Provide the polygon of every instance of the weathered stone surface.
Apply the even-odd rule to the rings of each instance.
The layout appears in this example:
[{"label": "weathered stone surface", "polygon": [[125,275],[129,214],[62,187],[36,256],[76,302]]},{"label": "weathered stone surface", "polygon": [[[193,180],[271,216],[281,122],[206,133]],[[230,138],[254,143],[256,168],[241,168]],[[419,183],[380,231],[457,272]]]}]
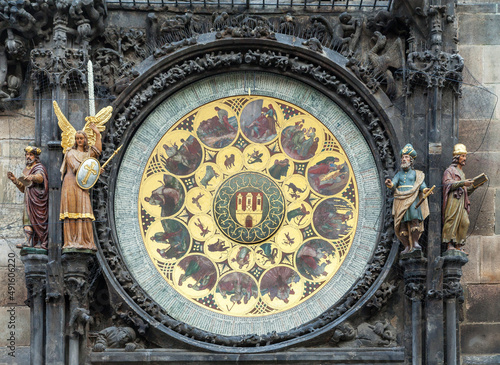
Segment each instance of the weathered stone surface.
[{"label": "weathered stone surface", "polygon": [[30,346],[16,346],[14,354],[16,356],[14,357],[8,354],[13,352],[7,347],[0,347],[0,358],[2,362],[0,364],[5,365],[25,365],[30,363]]},{"label": "weathered stone surface", "polygon": [[495,233],[496,235],[500,235],[500,189],[498,188],[496,189],[495,206]]},{"label": "weathered stone surface", "polygon": [[[0,270],[0,281],[2,288],[0,291],[0,306],[23,305],[27,297],[27,292],[25,282],[25,277],[23,269],[21,268],[12,269],[12,267],[2,267]],[[20,260],[16,260],[16,265],[21,262]],[[8,287],[9,279],[10,281],[11,287]]]},{"label": "weathered stone surface", "polygon": [[[461,120],[467,121],[468,120],[490,120],[494,114],[497,99],[495,95],[494,96],[495,91],[493,87],[486,88],[475,85],[464,84],[462,88],[462,97],[459,106]],[[463,131],[459,129],[459,134],[462,135]],[[482,131],[481,136],[484,136],[484,131]]]},{"label": "weathered stone surface", "polygon": [[496,365],[500,364],[500,354],[495,354],[497,355],[482,355],[462,356],[462,364],[465,365]]},{"label": "weathered stone surface", "polygon": [[[2,120],[2,123],[0,123],[0,134],[3,138],[20,139],[25,140],[34,139],[35,133],[35,120],[33,115],[33,118],[19,116],[6,116],[6,121]],[[27,110],[22,112],[31,113]]]},{"label": "weathered stone surface", "polygon": [[[500,83],[495,83],[497,84],[485,84],[485,85],[491,92],[497,96],[500,96]],[[497,106],[494,111],[493,118],[493,119],[500,120],[500,107]],[[498,54],[497,57],[498,59]]]},{"label": "weathered stone surface", "polygon": [[459,51],[461,55],[464,59],[465,65],[468,69],[471,74],[480,82],[482,82],[483,74],[483,51],[484,47],[475,45],[464,45],[459,47]]},{"label": "weathered stone surface", "polygon": [[480,273],[481,243],[482,236],[475,235],[468,238],[467,243],[467,247],[469,255],[469,262],[463,266],[462,270],[463,274],[463,282],[467,284],[476,283],[480,283]]},{"label": "weathered stone surface", "polygon": [[[14,259],[16,267],[20,268],[24,267],[20,257],[20,249],[15,248],[15,245],[19,244],[24,242],[24,238],[19,238],[17,239],[0,239],[0,252],[3,252],[0,255],[0,267],[7,267],[9,263],[13,263],[8,259]],[[14,257],[11,257],[13,253]]]},{"label": "weathered stone surface", "polygon": [[[482,82],[487,84],[492,83],[498,83],[498,80],[500,80],[500,69],[498,66],[498,58],[500,54],[500,46],[485,46],[483,49],[483,77]],[[498,17],[496,21],[500,21],[500,17]]]},{"label": "weathered stone surface", "polygon": [[22,225],[23,204],[11,204],[9,205],[0,205],[2,213],[0,216],[0,227],[2,227],[2,238],[11,243],[10,239],[19,239],[24,237]]},{"label": "weathered stone surface", "polygon": [[[500,37],[497,36],[500,34],[500,14],[478,14],[472,17],[464,14],[459,14],[459,37],[461,44],[472,44],[496,45],[500,44]],[[481,27],[477,25],[481,23]]]},{"label": "weathered stone surface", "polygon": [[344,350],[340,349],[322,348],[306,349],[300,348],[284,352],[249,354],[206,353],[194,351],[184,351],[164,349],[137,350],[133,352],[126,352],[122,350],[114,350],[102,352],[91,352],[90,357],[90,363],[95,364],[143,364],[151,361],[155,363],[190,364],[233,364],[237,363],[250,364],[344,364],[359,364],[363,363],[372,364],[403,364],[404,358],[404,351],[402,347],[389,348],[391,349],[361,348]]},{"label": "weathered stone surface", "polygon": [[[9,337],[11,336],[11,331],[14,331],[15,343],[16,346],[29,346],[30,342],[30,308],[25,306],[10,306],[8,307],[0,307],[0,346],[2,347],[10,345]],[[15,328],[8,328],[9,321],[11,325],[15,325]]]},{"label": "weathered stone surface", "polygon": [[496,120],[477,120],[461,120],[459,126],[459,141],[467,146],[468,150],[475,151],[479,148],[479,151],[499,151],[500,149],[500,130],[500,121]]},{"label": "weathered stone surface", "polygon": [[496,323],[497,324],[469,324],[461,326],[461,336],[462,354],[495,354],[499,352],[500,334],[500,324]]},{"label": "weathered stone surface", "polygon": [[[481,283],[500,283],[500,255],[498,254],[500,251],[500,236],[496,235],[494,236],[482,237],[481,244],[481,268],[480,277]],[[500,301],[495,302],[500,304]],[[498,289],[500,294],[500,287]]]},{"label": "weathered stone surface", "polygon": [[[500,184],[500,170],[499,166],[498,161],[500,161],[500,152],[494,151],[496,152],[477,152],[468,154],[467,159],[466,166],[464,167],[464,171],[467,178],[473,178],[478,175],[484,172],[490,179],[489,183],[489,187],[498,187]],[[485,187],[481,187],[474,192],[472,196],[481,192],[479,191]]]},{"label": "weathered stone surface", "polygon": [[[482,0],[481,3],[475,4],[470,4],[474,2],[475,1],[468,1],[469,4],[468,4],[461,4],[457,6],[457,12],[461,14],[466,13],[478,14],[479,13],[496,13],[498,8],[496,3],[495,5],[496,0]],[[491,4],[487,3],[491,2]]]},{"label": "weathered stone surface", "polygon": [[[469,234],[480,235],[494,235],[495,215],[495,195],[496,189],[481,187],[470,196],[471,208],[469,217],[470,221]],[[471,178],[477,175],[465,175]]]},{"label": "weathered stone surface", "polygon": [[500,322],[500,312],[497,305],[491,305],[494,303],[500,303],[500,284],[494,285],[485,285],[481,284],[479,285],[470,285],[467,287],[465,304],[466,308],[466,319],[468,323],[473,322]]},{"label": "weathered stone surface", "polygon": [[22,159],[8,159],[0,160],[0,176],[2,177],[0,180],[0,191],[2,192],[0,195],[0,203],[13,204],[11,203],[19,204],[23,204],[23,194],[15,186],[10,180],[6,178],[8,171],[13,172],[16,177],[22,176],[22,171],[24,167],[24,158]]}]

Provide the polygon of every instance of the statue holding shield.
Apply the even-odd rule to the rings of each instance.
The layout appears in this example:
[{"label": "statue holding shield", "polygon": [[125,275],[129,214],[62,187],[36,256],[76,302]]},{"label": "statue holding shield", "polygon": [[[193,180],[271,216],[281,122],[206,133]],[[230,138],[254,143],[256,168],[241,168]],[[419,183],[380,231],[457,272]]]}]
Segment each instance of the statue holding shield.
[{"label": "statue holding shield", "polygon": [[63,220],[64,242],[63,248],[69,248],[97,250],[94,242],[92,224],[94,217],[88,189],[93,186],[99,175],[101,169],[97,160],[102,150],[101,136],[100,132],[104,131],[106,122],[110,119],[112,112],[112,107],[106,107],[94,116],[87,117],[84,129],[80,131],[76,131],[63,114],[54,100],[54,110],[58,120],[58,124],[62,131],[61,144],[63,148],[64,158],[61,168],[61,177],[63,181],[61,191],[60,220]]}]

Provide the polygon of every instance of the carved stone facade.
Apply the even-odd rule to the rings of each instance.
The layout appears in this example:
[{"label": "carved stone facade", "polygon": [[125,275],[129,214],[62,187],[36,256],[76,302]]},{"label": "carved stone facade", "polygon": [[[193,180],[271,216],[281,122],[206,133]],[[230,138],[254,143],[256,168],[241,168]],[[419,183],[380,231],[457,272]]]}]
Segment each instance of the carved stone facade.
[{"label": "carved stone facade", "polygon": [[[464,59],[458,52],[458,20],[452,0],[440,7],[417,1],[399,2],[381,10],[334,6],[328,9],[312,6],[283,8],[253,7],[249,1],[244,13],[227,4],[219,6],[208,2],[188,8],[175,3],[161,9],[150,2],[131,3],[77,0],[70,2],[7,4],[1,9],[3,29],[0,39],[0,106],[9,112],[30,109],[27,95],[34,95],[34,141],[44,149],[50,177],[50,234],[48,255],[23,255],[31,320],[30,364],[117,364],[131,361],[159,363],[227,361],[248,361],[267,363],[292,361],[314,363],[351,361],[353,353],[360,355],[356,363],[445,364],[471,363],[475,359],[461,356],[460,327],[464,301],[470,295],[461,280],[468,260],[464,255],[446,255],[441,243],[440,175],[449,164],[453,144],[459,140],[459,97],[464,95]],[[139,153],[128,148],[147,118],[161,103],[200,81],[237,73],[241,78],[243,94],[273,96],[269,90],[256,88],[255,78],[265,74],[287,78],[318,92],[347,113],[369,147],[378,175],[373,178],[376,188],[384,188],[375,228],[377,237],[362,272],[342,297],[323,304],[321,314],[308,322],[282,332],[251,328],[243,335],[210,332],[175,318],[152,298],[150,290],[140,285],[127,263],[117,232],[115,191],[125,154]],[[101,161],[106,161],[121,144],[125,148],[102,174],[91,193],[95,219],[94,230],[99,252],[61,251],[61,225],[57,223],[60,186],[59,163],[61,154],[57,123],[52,111],[52,100],[57,100],[65,114],[82,121],[87,112],[89,77],[86,62],[93,61],[95,103],[114,106],[114,114],[104,134]],[[398,150],[410,140],[414,145],[430,185],[437,185],[433,199],[422,254],[399,255],[399,244],[393,230],[392,193],[385,189],[382,181],[393,176],[399,163]],[[480,361],[496,361],[490,350]]]}]

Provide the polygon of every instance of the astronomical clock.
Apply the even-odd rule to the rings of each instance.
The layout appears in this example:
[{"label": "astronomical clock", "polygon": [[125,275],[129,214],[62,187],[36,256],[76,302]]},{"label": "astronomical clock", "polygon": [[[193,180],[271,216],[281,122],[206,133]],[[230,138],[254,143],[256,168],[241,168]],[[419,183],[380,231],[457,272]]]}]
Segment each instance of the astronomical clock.
[{"label": "astronomical clock", "polygon": [[[112,227],[118,253],[127,271],[127,289],[134,288],[139,295],[124,291],[132,304],[145,309],[144,300],[148,303],[147,314],[162,323],[166,333],[173,333],[183,340],[209,342],[211,346],[243,344],[264,339],[270,344],[299,337],[307,326],[322,328],[343,315],[371,284],[360,290],[356,299],[349,299],[371,262],[379,243],[383,201],[379,174],[370,144],[348,113],[327,96],[297,80],[274,74],[254,72],[251,86],[245,85],[247,74],[235,71],[222,77],[208,77],[188,85],[156,104],[126,139],[125,151],[116,170],[116,179],[112,183]],[[346,310],[327,316],[344,304]]]}]

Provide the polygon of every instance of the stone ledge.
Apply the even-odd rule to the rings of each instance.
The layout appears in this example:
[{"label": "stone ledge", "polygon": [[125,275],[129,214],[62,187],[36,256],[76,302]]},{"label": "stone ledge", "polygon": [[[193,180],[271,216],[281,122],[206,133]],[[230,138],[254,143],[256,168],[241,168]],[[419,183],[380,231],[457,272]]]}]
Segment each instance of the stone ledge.
[{"label": "stone ledge", "polygon": [[496,365],[500,364],[500,354],[496,354],[498,355],[482,356],[462,356],[462,364],[465,365]]},{"label": "stone ledge", "polygon": [[293,363],[302,364],[387,364],[404,364],[404,349],[398,346],[397,348],[385,349],[372,348],[368,349],[343,349],[303,348],[299,350],[274,353],[241,354],[208,353],[179,350],[166,350],[162,349],[140,350],[133,352],[126,352],[122,350],[109,350],[99,353],[94,351],[90,356],[90,363],[95,365],[106,364],[136,365],[148,362],[153,362],[158,365],[167,364],[182,364],[195,363],[199,365],[206,364],[250,363],[259,364],[274,364],[281,360],[289,364]]},{"label": "stone ledge", "polygon": [[488,1],[483,1],[483,3],[473,4],[458,4],[457,7],[457,13],[471,13],[475,14],[482,13],[496,13],[498,10],[497,4],[493,3],[485,3]]},{"label": "stone ledge", "polygon": [[0,365],[25,365],[30,364],[30,346],[16,346],[15,353],[15,357],[9,356],[10,349],[6,347],[0,347]]}]

